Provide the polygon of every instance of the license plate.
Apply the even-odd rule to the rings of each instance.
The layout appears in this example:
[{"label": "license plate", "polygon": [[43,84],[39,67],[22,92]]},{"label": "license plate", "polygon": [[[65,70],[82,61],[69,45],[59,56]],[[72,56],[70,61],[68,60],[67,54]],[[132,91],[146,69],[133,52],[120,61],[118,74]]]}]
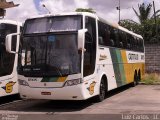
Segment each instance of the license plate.
[{"label": "license plate", "polygon": [[51,95],[51,92],[41,92],[41,95]]}]

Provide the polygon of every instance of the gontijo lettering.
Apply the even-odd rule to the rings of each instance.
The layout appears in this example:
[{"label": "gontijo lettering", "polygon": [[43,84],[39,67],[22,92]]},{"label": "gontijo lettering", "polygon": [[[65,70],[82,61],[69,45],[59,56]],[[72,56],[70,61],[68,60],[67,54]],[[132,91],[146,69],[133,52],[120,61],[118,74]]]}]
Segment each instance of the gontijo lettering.
[{"label": "gontijo lettering", "polygon": [[138,60],[139,59],[138,54],[129,53],[128,55],[128,59],[131,60]]}]

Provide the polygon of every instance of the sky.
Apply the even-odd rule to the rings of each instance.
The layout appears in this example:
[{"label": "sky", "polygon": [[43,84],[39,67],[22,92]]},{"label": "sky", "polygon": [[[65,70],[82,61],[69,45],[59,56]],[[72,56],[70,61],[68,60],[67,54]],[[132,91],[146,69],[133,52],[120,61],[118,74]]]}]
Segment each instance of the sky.
[{"label": "sky", "polygon": [[[76,8],[93,8],[99,16],[110,21],[114,22],[118,22],[119,18],[119,13],[117,9],[116,8],[119,4],[119,0],[7,0],[9,3],[9,1],[13,1],[16,4],[20,4],[18,7],[14,8],[7,9],[7,13],[5,19],[11,19],[23,22],[26,19],[33,16],[49,13],[48,12],[44,7],[43,9],[42,4],[44,4],[51,13],[74,12]],[[138,22],[138,20],[132,8],[133,6],[137,11],[138,7],[138,4],[145,3],[151,3],[154,1],[152,0],[120,0],[121,6],[121,19],[131,19],[137,22]],[[154,0],[155,2],[155,4],[156,10],[160,9],[160,0]]]}]

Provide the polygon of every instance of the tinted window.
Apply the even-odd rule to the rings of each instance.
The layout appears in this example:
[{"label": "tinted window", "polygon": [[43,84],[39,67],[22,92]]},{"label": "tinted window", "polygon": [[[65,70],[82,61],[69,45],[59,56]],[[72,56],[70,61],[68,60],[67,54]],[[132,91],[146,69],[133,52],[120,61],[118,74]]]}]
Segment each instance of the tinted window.
[{"label": "tinted window", "polygon": [[76,31],[80,29],[81,29],[81,16],[58,16],[54,17],[49,17],[39,18],[35,19],[27,20],[25,24],[25,34],[40,33],[50,32],[63,31]]},{"label": "tinted window", "polygon": [[[6,35],[12,33],[16,33],[17,31],[17,26],[15,25],[7,24],[3,24],[3,27],[0,27],[1,28],[0,31],[0,76],[10,75],[12,73],[14,64],[15,55],[13,54],[8,53],[5,48],[5,39]],[[17,48],[16,47],[16,36],[13,41],[14,41],[12,45],[13,45],[13,49]]]},{"label": "tinted window", "polygon": [[88,32],[86,32],[85,37],[85,48],[86,50],[84,54],[84,65],[83,69],[84,73],[83,72],[84,76],[87,76],[93,74],[95,69],[96,53],[96,20],[92,18],[88,17],[85,18],[86,22],[85,26],[88,30]]},{"label": "tinted window", "polygon": [[101,22],[98,22],[98,31],[99,39],[99,43],[100,45],[109,46],[110,44],[110,33],[109,26]]},{"label": "tinted window", "polygon": [[128,33],[121,30],[115,28],[104,23],[100,21],[98,21],[98,32],[99,44],[105,46],[117,47],[118,48],[131,50],[135,51],[139,51],[143,52],[144,51],[143,40],[136,37]]}]

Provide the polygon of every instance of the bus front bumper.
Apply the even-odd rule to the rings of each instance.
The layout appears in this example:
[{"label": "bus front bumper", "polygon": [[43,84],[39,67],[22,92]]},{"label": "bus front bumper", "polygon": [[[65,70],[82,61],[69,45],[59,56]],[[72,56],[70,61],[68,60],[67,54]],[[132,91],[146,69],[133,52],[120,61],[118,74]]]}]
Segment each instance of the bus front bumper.
[{"label": "bus front bumper", "polygon": [[89,98],[89,96],[85,94],[83,87],[83,85],[82,84],[78,84],[80,85],[68,86],[60,88],[32,88],[28,86],[25,86],[19,85],[19,90],[21,98],[30,99],[40,99],[57,100],[84,100]]}]

